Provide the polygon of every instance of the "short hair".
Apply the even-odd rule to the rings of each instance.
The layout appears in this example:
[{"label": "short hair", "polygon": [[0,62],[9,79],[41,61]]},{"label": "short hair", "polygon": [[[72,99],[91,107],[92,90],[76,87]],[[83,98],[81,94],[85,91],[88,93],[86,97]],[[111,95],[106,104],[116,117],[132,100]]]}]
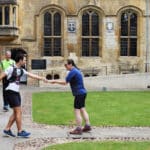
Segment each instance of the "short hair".
[{"label": "short hair", "polygon": [[16,59],[14,59],[16,63],[19,62],[19,61],[24,59],[25,55],[21,53],[18,53],[15,58]]}]

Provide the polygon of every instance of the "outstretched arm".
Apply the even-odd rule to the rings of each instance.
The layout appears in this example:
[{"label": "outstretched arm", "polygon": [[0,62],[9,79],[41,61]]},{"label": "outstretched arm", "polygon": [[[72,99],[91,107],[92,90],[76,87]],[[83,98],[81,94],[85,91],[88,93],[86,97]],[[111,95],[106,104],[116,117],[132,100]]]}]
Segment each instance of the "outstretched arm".
[{"label": "outstretched arm", "polygon": [[27,75],[32,78],[35,79],[42,80],[46,82],[46,81],[45,77],[42,77],[32,73],[27,72]]},{"label": "outstretched arm", "polygon": [[56,83],[57,84],[63,85],[67,85],[67,82],[66,81],[56,80],[52,80],[47,82],[54,84]]}]

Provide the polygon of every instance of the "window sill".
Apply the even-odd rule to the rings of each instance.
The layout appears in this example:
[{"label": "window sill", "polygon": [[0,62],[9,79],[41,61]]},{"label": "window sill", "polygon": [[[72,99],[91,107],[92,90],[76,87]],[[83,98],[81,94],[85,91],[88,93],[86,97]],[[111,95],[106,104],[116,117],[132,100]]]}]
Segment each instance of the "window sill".
[{"label": "window sill", "polygon": [[18,28],[17,27],[7,26],[0,26],[0,39],[8,39],[6,38],[10,39],[10,37],[13,39],[17,37],[18,37]]}]

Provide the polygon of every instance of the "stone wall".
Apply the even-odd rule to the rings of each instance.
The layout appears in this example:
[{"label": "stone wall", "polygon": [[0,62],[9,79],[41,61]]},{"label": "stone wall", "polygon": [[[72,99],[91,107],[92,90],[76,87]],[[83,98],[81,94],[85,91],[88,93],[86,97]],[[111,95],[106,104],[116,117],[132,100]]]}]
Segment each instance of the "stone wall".
[{"label": "stone wall", "polygon": [[[150,73],[134,73],[136,74],[131,74],[113,75],[106,75],[108,76],[103,75],[94,77],[84,77],[84,80],[85,88],[90,91],[90,90],[97,91],[101,91],[120,90],[148,90],[148,85],[150,88]],[[42,87],[52,87],[57,90],[58,89],[64,89],[70,90],[69,84],[66,86],[64,86],[56,84],[50,84],[44,83],[41,81],[39,86]]]},{"label": "stone wall", "polygon": [[[68,58],[73,58],[79,67],[84,70],[91,69],[95,68],[100,70],[99,74],[106,74],[106,67],[107,69],[107,73],[110,74],[127,73],[127,68],[132,69],[134,66],[138,72],[145,72],[146,52],[146,39],[145,41],[146,33],[145,27],[146,23],[146,6],[145,1],[141,0],[114,0],[112,3],[112,0],[62,0],[43,0],[45,1],[37,0],[18,0],[18,20],[19,34],[18,38],[12,41],[6,41],[0,42],[1,49],[5,50],[5,48],[10,49],[16,47],[21,47],[27,52],[28,56],[27,69],[34,73],[38,73],[44,76],[46,76],[55,72],[62,78],[64,77],[64,69],[63,62]],[[62,12],[63,20],[63,45],[62,43],[63,57],[42,57],[43,45],[42,41],[43,33],[43,20],[42,16],[45,11],[50,8],[56,9]],[[101,18],[100,22],[101,28],[101,38],[100,47],[101,51],[99,57],[81,57],[81,40],[80,36],[81,30],[81,14],[86,8],[90,8],[95,10],[101,14]],[[138,52],[137,57],[119,57],[119,50],[120,46],[119,41],[120,28],[119,21],[120,13],[127,8],[132,9],[138,12],[138,30],[139,28]],[[47,66],[46,70],[31,70],[31,59],[46,59]],[[73,20],[76,24],[76,33],[69,33],[67,29],[68,21]],[[29,79],[28,84],[32,84],[39,85],[38,81],[30,80]],[[107,29],[108,22],[113,24],[113,28],[111,31]]]}]

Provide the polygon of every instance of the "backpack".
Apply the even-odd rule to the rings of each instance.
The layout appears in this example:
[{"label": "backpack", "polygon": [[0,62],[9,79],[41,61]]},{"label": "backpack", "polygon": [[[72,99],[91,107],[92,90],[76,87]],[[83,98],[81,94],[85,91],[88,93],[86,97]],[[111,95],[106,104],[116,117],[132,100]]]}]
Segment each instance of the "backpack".
[{"label": "backpack", "polygon": [[22,68],[20,68],[20,73],[21,74],[17,75],[17,68],[13,66],[13,70],[10,78],[8,80],[7,77],[5,82],[6,88],[9,84],[10,83],[17,81],[16,82],[18,85],[20,83],[20,79],[23,74],[24,73]]}]

